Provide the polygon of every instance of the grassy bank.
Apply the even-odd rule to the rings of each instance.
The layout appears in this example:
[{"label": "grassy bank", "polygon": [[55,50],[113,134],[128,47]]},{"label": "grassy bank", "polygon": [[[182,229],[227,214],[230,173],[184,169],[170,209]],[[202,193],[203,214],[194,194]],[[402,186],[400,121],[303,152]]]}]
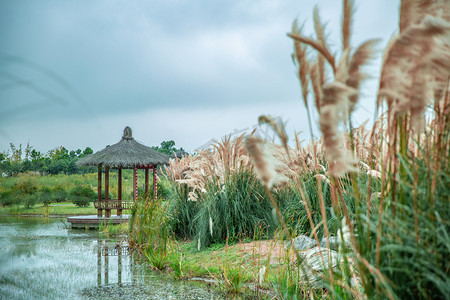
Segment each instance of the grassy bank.
[{"label": "grassy bank", "polygon": [[242,294],[262,297],[267,296],[270,298],[286,291],[276,288],[282,285],[283,275],[288,268],[292,267],[293,257],[293,252],[288,255],[281,243],[274,240],[262,240],[258,241],[235,243],[231,244],[225,243],[214,244],[201,251],[197,251],[192,245],[192,242],[176,242],[176,250],[168,256],[166,266],[162,271],[167,271],[175,277],[181,279],[205,278],[211,280],[219,290],[226,294]]},{"label": "grassy bank", "polygon": [[5,207],[0,207],[0,215],[20,215],[53,216],[63,216],[86,215],[93,215],[97,214],[97,211],[91,202],[88,207],[79,207],[70,202],[62,202],[60,203],[51,204],[47,206],[43,205],[37,205],[33,207],[28,208],[23,205],[16,205]]},{"label": "grassy bank", "polygon": [[[49,205],[52,212],[56,214],[63,214],[67,210],[67,214],[83,214],[84,212],[95,213],[86,208],[92,207],[92,202],[97,200],[97,173],[91,173],[82,175],[56,175],[42,176],[30,174],[21,174],[20,176],[8,177],[0,177],[0,206],[3,212],[25,211],[30,214],[41,214],[41,209],[46,209],[45,206]],[[132,170],[124,170],[122,175],[122,199],[133,199]],[[117,199],[118,191],[117,180],[118,182],[118,173],[113,170],[110,174],[110,178],[109,199]],[[167,181],[163,179],[158,182],[158,194],[162,197],[167,197]],[[138,182],[138,195],[142,196],[144,192],[143,184],[144,176],[140,176]],[[67,201],[77,205],[80,209],[71,208],[67,205]],[[103,189],[101,197],[105,198],[105,193]],[[60,205],[65,207],[65,209],[55,207]],[[152,188],[149,194],[153,195]]]}]

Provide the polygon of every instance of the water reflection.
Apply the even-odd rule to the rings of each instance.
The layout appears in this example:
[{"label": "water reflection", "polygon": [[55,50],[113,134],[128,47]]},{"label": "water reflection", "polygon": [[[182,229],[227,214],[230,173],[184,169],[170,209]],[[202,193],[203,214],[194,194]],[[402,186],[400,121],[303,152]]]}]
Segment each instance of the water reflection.
[{"label": "water reflection", "polygon": [[61,221],[57,219],[0,217],[0,299],[98,299],[123,297],[129,299],[217,299],[217,295],[213,294],[203,286],[196,285],[183,281],[175,281],[152,272],[129,253],[126,242],[120,239],[116,240],[99,237],[98,231],[72,230],[65,228]]},{"label": "water reflection", "polygon": [[[109,284],[109,269],[110,271],[109,262],[109,256],[117,257],[117,284],[121,285],[122,281],[122,257],[128,257],[128,265],[132,266],[132,258],[129,254],[129,250],[128,245],[124,245],[124,241],[121,242],[114,245],[110,245],[107,240],[102,240],[98,239],[97,254],[97,286],[102,286],[102,269],[103,271],[104,284],[107,285]],[[104,263],[104,269],[102,266],[102,256]],[[135,277],[133,274],[133,279]]]}]

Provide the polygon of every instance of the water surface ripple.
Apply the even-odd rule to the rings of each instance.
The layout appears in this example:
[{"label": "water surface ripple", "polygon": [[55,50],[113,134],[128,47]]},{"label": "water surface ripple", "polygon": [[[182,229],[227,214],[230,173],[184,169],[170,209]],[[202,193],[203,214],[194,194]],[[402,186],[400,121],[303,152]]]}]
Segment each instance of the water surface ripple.
[{"label": "water surface ripple", "polygon": [[[118,298],[131,299],[220,299],[220,295],[214,293],[202,285],[184,281],[177,281],[150,271],[142,264],[126,253],[126,241],[119,239],[113,240],[100,237],[98,231],[91,231],[67,229],[62,219],[48,218],[32,218],[0,217],[0,299],[114,299]],[[116,251],[120,248],[125,250]]]}]

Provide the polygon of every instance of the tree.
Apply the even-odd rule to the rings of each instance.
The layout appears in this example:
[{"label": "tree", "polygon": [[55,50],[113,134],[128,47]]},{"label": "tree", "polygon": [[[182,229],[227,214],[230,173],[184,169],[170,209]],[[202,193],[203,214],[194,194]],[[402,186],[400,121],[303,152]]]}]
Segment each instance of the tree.
[{"label": "tree", "polygon": [[33,149],[33,147],[28,143],[30,142],[28,142],[26,147],[24,151],[25,151],[25,160],[29,160],[31,155],[31,153]]},{"label": "tree", "polygon": [[176,152],[180,150],[176,148],[175,147],[175,142],[172,140],[168,141],[165,141],[161,142],[161,146],[154,146],[151,148],[159,152],[169,155],[171,155]]},{"label": "tree", "polygon": [[86,147],[82,154],[82,157],[87,156],[85,155],[93,154],[93,150],[89,147]]},{"label": "tree", "polygon": [[30,156],[32,161],[34,160],[38,160],[38,159],[42,158],[42,156],[41,152],[37,151],[34,148],[31,152]]},{"label": "tree", "polygon": [[68,173],[70,164],[69,160],[65,159],[61,159],[57,160],[53,160],[49,166],[48,167],[48,172],[53,175],[55,175],[61,173]]},{"label": "tree", "polygon": [[20,144],[18,148],[12,143],[10,143],[10,146],[12,153],[10,157],[11,161],[15,162],[19,162],[19,164],[22,160],[22,144]]},{"label": "tree", "polygon": [[75,151],[73,150],[69,152],[69,156],[70,160],[72,160],[78,157]]},{"label": "tree", "polygon": [[20,172],[34,171],[38,171],[42,174],[48,173],[53,174],[65,173],[66,174],[74,174],[88,171],[91,172],[96,168],[92,168],[80,170],[76,164],[77,160],[80,158],[93,153],[93,149],[87,146],[83,152],[81,149],[73,150],[69,150],[62,146],[57,147],[44,154],[36,150],[28,143],[25,149],[22,149],[22,143],[18,147],[11,143],[10,144],[10,149],[6,152],[0,152],[0,174],[4,173],[10,176],[17,174]]}]

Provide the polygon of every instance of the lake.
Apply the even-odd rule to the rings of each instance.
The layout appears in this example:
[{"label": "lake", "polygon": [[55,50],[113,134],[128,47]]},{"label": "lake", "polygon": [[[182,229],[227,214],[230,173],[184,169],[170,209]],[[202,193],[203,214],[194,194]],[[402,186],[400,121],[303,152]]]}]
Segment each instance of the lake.
[{"label": "lake", "polygon": [[63,218],[36,218],[0,217],[0,299],[112,299],[116,298],[133,299],[223,299],[221,295],[209,290],[206,285],[188,281],[174,280],[167,276],[150,270],[145,264],[129,255],[126,238],[109,239],[104,237],[97,231],[92,231],[69,229]]}]

